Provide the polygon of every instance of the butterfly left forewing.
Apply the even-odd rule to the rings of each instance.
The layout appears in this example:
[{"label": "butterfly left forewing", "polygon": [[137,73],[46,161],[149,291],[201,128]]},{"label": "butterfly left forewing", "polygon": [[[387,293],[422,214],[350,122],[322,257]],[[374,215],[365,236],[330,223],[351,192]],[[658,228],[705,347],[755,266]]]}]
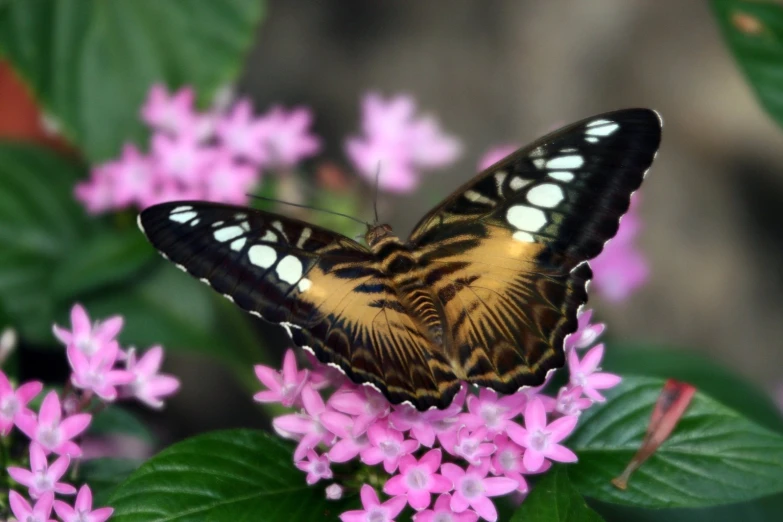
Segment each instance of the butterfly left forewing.
[{"label": "butterfly left forewing", "polygon": [[631,109],[597,116],[566,127],[513,154],[478,175],[421,220],[409,240],[418,250],[422,264],[429,267],[433,284],[448,324],[448,353],[461,368],[460,377],[508,393],[523,385],[536,385],[542,383],[548,370],[564,364],[563,338],[576,329],[577,310],[586,300],[586,284],[592,273],[585,262],[599,254],[605,242],[616,233],[620,219],[653,160],[660,141],[660,120],[655,112],[644,109]]},{"label": "butterfly left forewing", "polygon": [[390,280],[384,275],[374,254],[348,238],[314,225],[253,209],[198,201],[162,203],[144,210],[139,219],[141,228],[159,251],[183,270],[207,284],[252,314],[283,326],[297,345],[311,350],[322,362],[337,366],[356,382],[371,383],[395,403],[409,401],[421,409],[447,405],[459,385],[445,358],[433,348],[418,326],[417,321],[399,300]]}]

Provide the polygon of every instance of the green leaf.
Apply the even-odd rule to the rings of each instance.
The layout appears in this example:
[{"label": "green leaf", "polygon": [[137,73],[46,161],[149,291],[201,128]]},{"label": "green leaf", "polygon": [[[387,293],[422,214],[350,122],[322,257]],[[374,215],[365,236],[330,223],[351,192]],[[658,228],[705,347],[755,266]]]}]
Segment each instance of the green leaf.
[{"label": "green leaf", "polygon": [[75,296],[100,289],[109,284],[120,282],[139,272],[157,258],[155,251],[137,228],[133,227],[125,230],[108,230],[88,238],[73,249],[72,253],[57,267],[53,277],[51,291],[56,299],[67,301]]},{"label": "green leaf", "polygon": [[783,7],[779,3],[767,2],[749,2],[745,0],[712,0],[712,7],[728,45],[761,104],[776,122],[783,127]]},{"label": "green leaf", "polygon": [[601,513],[608,522],[738,522],[779,522],[783,508],[783,495],[779,494],[752,501],[717,507],[696,509],[673,509],[651,510],[599,503],[595,503],[595,509]]},{"label": "green leaf", "polygon": [[109,506],[109,499],[118,485],[125,481],[132,473],[138,469],[142,462],[138,460],[132,459],[97,458],[80,461],[78,468],[78,482],[88,484],[93,494],[93,508]]},{"label": "green leaf", "polygon": [[619,490],[610,483],[611,479],[619,475],[637,451],[645,434],[653,408],[665,381],[658,379],[629,376],[606,394],[609,401],[585,411],[577,429],[566,444],[579,455],[579,462],[569,469],[569,476],[582,494],[603,501],[649,508],[710,506],[750,500],[783,491],[783,437],[748,420],[741,415],[699,392],[694,397],[688,409],[672,434],[657,451],[631,478],[627,491]]},{"label": "green leaf", "polygon": [[664,378],[673,378],[692,384],[705,394],[737,411],[741,411],[746,417],[759,424],[774,430],[783,432],[783,418],[778,407],[767,393],[725,367],[702,355],[688,350],[619,343],[620,342],[607,342],[608,347],[602,365],[605,370],[625,376],[631,374]]},{"label": "green leaf", "polygon": [[99,413],[95,414],[90,424],[88,434],[102,436],[116,434],[131,436],[136,438],[148,444],[153,444],[155,440],[151,433],[141,421],[133,414],[127,410],[120,407],[112,405]]},{"label": "green leaf", "polygon": [[146,463],[116,490],[110,501],[115,510],[112,522],[199,521],[209,520],[213,522],[245,520],[284,521],[310,521],[335,520],[342,510],[342,504],[326,501],[322,485],[307,487],[303,473],[294,467],[291,447],[275,437],[260,431],[232,430],[201,435],[169,447]]},{"label": "green leaf", "polygon": [[143,135],[139,109],[151,85],[160,81],[172,86],[193,85],[201,97],[201,102],[208,100],[218,88],[235,80],[262,14],[264,3],[260,0],[198,0],[186,1],[135,0],[122,2],[91,0],[10,0],[0,4],[0,51],[29,86],[42,106],[57,119],[64,133],[94,161],[108,158],[118,154],[122,143]]},{"label": "green leaf", "polygon": [[51,324],[57,313],[49,292],[53,276],[62,260],[91,227],[72,195],[75,182],[85,169],[44,148],[0,141],[0,304],[22,336],[33,342],[46,342],[51,340]]},{"label": "green leaf", "polygon": [[565,466],[555,466],[538,482],[511,519],[511,522],[599,522],[603,520],[598,514],[587,506],[583,498],[569,480]]}]

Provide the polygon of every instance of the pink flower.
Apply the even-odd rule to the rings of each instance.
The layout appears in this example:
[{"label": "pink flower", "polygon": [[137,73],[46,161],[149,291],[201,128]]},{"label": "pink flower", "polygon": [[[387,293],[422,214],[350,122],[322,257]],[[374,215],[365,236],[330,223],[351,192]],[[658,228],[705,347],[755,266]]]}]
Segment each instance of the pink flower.
[{"label": "pink flower", "polygon": [[413,518],[414,522],[477,522],[478,516],[474,511],[468,510],[456,514],[450,507],[452,496],[446,493],[439,496],[436,501],[432,510],[426,510],[416,513]]},{"label": "pink flower", "polygon": [[193,91],[190,87],[186,87],[169,96],[165,86],[157,83],[150,90],[146,101],[141,110],[142,119],[151,126],[173,133],[181,133],[192,125],[194,121],[193,105],[195,96]]},{"label": "pink flower", "polygon": [[588,310],[579,314],[578,319],[578,330],[566,337],[565,346],[566,351],[573,349],[580,349],[585,348],[593,344],[596,340],[603,332],[605,328],[605,324],[601,323],[594,324],[590,324],[593,312],[592,310]]},{"label": "pink flower", "polygon": [[306,481],[308,485],[314,484],[322,479],[331,479],[333,476],[330,466],[330,460],[325,456],[319,456],[312,450],[307,451],[307,460],[301,460],[295,463],[298,469],[307,472]]},{"label": "pink flower", "polygon": [[368,427],[378,419],[385,418],[389,414],[391,406],[387,399],[378,391],[368,386],[357,386],[351,384],[340,387],[329,399],[328,403],[330,407],[343,413],[354,416],[354,429],[360,433],[366,431]]},{"label": "pink flower", "polygon": [[[44,493],[37,501],[35,506],[31,506],[26,499],[16,491],[11,490],[9,493],[9,501],[11,510],[16,518],[20,522],[54,522],[50,518],[54,496],[52,492]],[[68,522],[74,522],[69,520]]]},{"label": "pink flower", "polygon": [[101,351],[111,344],[116,343],[115,339],[123,326],[123,318],[119,316],[113,316],[103,321],[97,321],[92,325],[84,308],[79,304],[75,304],[71,310],[71,323],[72,327],[70,331],[56,325],[53,326],[53,334],[67,347],[73,346],[89,358]]},{"label": "pink flower", "polygon": [[504,495],[517,489],[518,485],[516,481],[506,477],[487,477],[490,462],[486,461],[479,467],[470,466],[466,471],[454,464],[448,462],[442,466],[442,474],[453,482],[455,490],[450,502],[451,509],[459,513],[466,511],[471,506],[481,518],[493,522],[497,520],[497,511],[489,497]]},{"label": "pink flower", "polygon": [[641,226],[638,214],[638,197],[633,197],[628,213],[622,219],[616,236],[608,242],[601,254],[590,262],[593,273],[593,282],[598,292],[609,301],[620,302],[628,298],[631,293],[647,281],[649,274],[649,269],[646,259],[637,249],[634,240]]},{"label": "pink flower", "polygon": [[83,203],[88,213],[95,215],[100,214],[114,208],[115,195],[110,170],[107,166],[101,166],[93,168],[89,179],[78,183],[74,189],[74,195],[77,200]]},{"label": "pink flower", "polygon": [[162,134],[156,134],[152,139],[152,150],[155,163],[161,174],[170,178],[189,185],[196,183],[215,159],[216,153],[214,148],[200,145],[199,140],[195,133],[190,132],[173,136]]},{"label": "pink flower", "polygon": [[499,397],[495,391],[485,388],[481,388],[478,395],[470,395],[467,399],[467,406],[470,413],[464,423],[473,428],[480,426],[485,426],[491,435],[503,432],[508,422],[514,417],[519,414],[526,401],[524,395],[515,394]]},{"label": "pink flower", "polygon": [[364,510],[349,511],[340,515],[341,522],[393,522],[394,518],[402,511],[406,503],[405,497],[395,497],[381,504],[376,492],[371,486],[364,484],[360,491],[360,496]]},{"label": "pink flower", "polygon": [[488,168],[497,162],[503,159],[510,154],[516,151],[519,147],[518,145],[510,144],[502,144],[504,145],[499,145],[487,150],[478,163],[478,170],[482,171]]},{"label": "pink flower", "polygon": [[320,418],[327,410],[322,398],[317,391],[306,385],[301,392],[302,399],[306,413],[287,414],[273,419],[273,427],[279,435],[287,438],[300,439],[294,454],[294,461],[299,461],[312,449],[322,442],[329,444],[335,440],[334,435],[325,428]]},{"label": "pink flower", "polygon": [[242,99],[236,103],[230,113],[218,121],[216,127],[216,132],[221,141],[221,145],[239,158],[243,158],[259,164],[268,160],[268,153],[265,146],[269,133],[269,123],[261,119],[254,119],[251,102],[247,99]]},{"label": "pink flower", "polygon": [[388,473],[393,473],[397,468],[401,458],[417,450],[419,446],[419,442],[412,440],[404,440],[403,433],[391,428],[387,423],[379,422],[370,426],[367,433],[371,446],[362,450],[361,455],[362,462],[369,465],[373,465],[383,462],[384,470]]},{"label": "pink flower", "polygon": [[451,434],[461,427],[461,419],[459,414],[464,405],[467,389],[463,386],[455,397],[450,406],[443,410],[432,409],[421,413],[408,404],[395,405],[393,411],[389,416],[390,425],[401,432],[410,431],[412,437],[420,442],[423,446],[432,447],[437,437],[439,439],[446,436],[442,443],[444,447],[449,445],[454,440]]},{"label": "pink flower", "polygon": [[131,395],[150,407],[158,409],[163,406],[162,398],[170,395],[177,391],[180,385],[179,380],[169,374],[159,374],[163,358],[163,349],[159,344],[148,349],[137,362],[135,350],[130,350],[126,362],[126,370],[133,376],[128,386]]},{"label": "pink flower", "polygon": [[523,459],[523,464],[527,470],[535,471],[543,465],[545,459],[561,462],[574,462],[578,459],[572,451],[558,443],[568,436],[574,429],[577,423],[577,416],[566,416],[547,424],[547,417],[545,408],[540,399],[536,397],[529,402],[524,413],[525,429],[515,424],[509,424],[507,431],[508,436],[516,443],[526,449]]},{"label": "pink flower", "polygon": [[530,472],[524,468],[522,461],[524,449],[520,446],[513,442],[505,435],[501,434],[496,437],[494,441],[497,449],[492,457],[490,470],[495,475],[503,475],[516,481],[518,484],[517,490],[524,493],[528,491],[528,486],[526,481],[522,474]]},{"label": "pink flower", "polygon": [[582,360],[580,361],[575,351],[568,352],[568,365],[570,376],[570,381],[572,386],[580,386],[587,397],[597,402],[604,402],[605,398],[596,390],[610,389],[621,382],[621,377],[613,374],[601,372],[597,373],[604,351],[604,344],[599,344],[587,352]]},{"label": "pink flower", "polygon": [[104,168],[112,180],[113,205],[117,207],[125,207],[138,202],[147,200],[151,195],[154,189],[155,179],[155,173],[152,165],[148,158],[140,154],[136,147],[132,143],[124,146],[121,158],[115,162],[106,164],[101,168]]},{"label": "pink flower", "polygon": [[31,415],[21,416],[17,421],[17,426],[32,440],[40,444],[44,450],[46,454],[53,452],[59,455],[69,455],[73,457],[81,457],[81,449],[71,439],[82,433],[88,426],[91,420],[91,414],[78,414],[70,416],[61,421],[62,412],[59,397],[55,391],[50,391],[44,399],[37,418]]},{"label": "pink flower", "polygon": [[384,492],[393,496],[407,495],[407,501],[413,509],[419,511],[430,505],[431,493],[445,493],[452,489],[452,481],[436,473],[441,464],[441,451],[436,449],[427,452],[417,461],[412,455],[407,455],[401,458],[399,466],[400,470],[398,475],[393,476],[385,483]]},{"label": "pink flower", "polygon": [[114,508],[106,507],[92,510],[92,494],[89,486],[83,485],[78,492],[74,506],[72,507],[66,503],[58,500],[54,502],[54,508],[59,518],[64,522],[104,522],[113,514]]},{"label": "pink flower", "polygon": [[14,391],[6,375],[0,369],[0,435],[4,436],[9,434],[14,424],[23,416],[32,416],[33,412],[26,408],[27,404],[39,393],[43,387],[42,383],[35,381],[29,382],[20,386]]},{"label": "pink flower", "polygon": [[466,425],[458,431],[453,445],[443,446],[451,453],[461,457],[470,464],[477,466],[485,458],[491,455],[496,449],[494,444],[485,441],[488,434],[488,430],[482,427],[472,431]]},{"label": "pink flower", "polygon": [[76,493],[76,489],[69,484],[58,482],[68,469],[70,462],[70,457],[66,455],[58,458],[50,467],[45,453],[39,445],[34,442],[30,446],[30,470],[17,467],[8,467],[8,473],[17,482],[29,488],[31,498],[36,499],[48,492],[53,492],[67,495]]},{"label": "pink flower", "polygon": [[320,415],[320,421],[322,425],[332,433],[336,435],[339,439],[329,451],[328,456],[332,462],[346,462],[354,458],[364,449],[369,445],[368,437],[363,433],[357,435],[353,425],[353,419],[350,417],[341,413],[332,411],[326,411]]},{"label": "pink flower", "polygon": [[278,402],[287,408],[301,404],[300,396],[303,388],[308,381],[308,370],[297,370],[296,356],[293,350],[289,349],[284,355],[282,372],[278,372],[272,368],[261,365],[254,366],[255,373],[260,382],[266,386],[269,390],[259,392],[254,395],[254,400],[263,403],[273,403]]},{"label": "pink flower", "polygon": [[266,147],[268,160],[273,167],[289,168],[317,152],[320,148],[320,140],[313,135],[308,133],[313,117],[309,109],[302,107],[293,108],[287,114],[285,109],[279,106],[275,106],[271,110],[261,117],[261,121],[267,126]]},{"label": "pink flower", "polygon": [[67,350],[68,359],[73,371],[71,381],[75,387],[92,391],[102,399],[106,401],[113,401],[117,396],[116,386],[130,383],[134,379],[134,375],[127,371],[113,369],[119,353],[118,343],[109,343],[102,350],[90,357],[86,356],[83,352],[74,346],[69,346]]},{"label": "pink flower", "polygon": [[338,484],[331,484],[325,488],[325,495],[328,500],[338,500],[342,498],[343,494],[343,488]]},{"label": "pink flower", "polygon": [[361,137],[351,137],[346,142],[346,152],[360,174],[374,182],[376,171],[380,168],[379,187],[384,190],[401,193],[410,191],[418,184],[419,170],[443,167],[455,161],[461,152],[461,146],[458,140],[442,132],[434,118],[415,116],[416,106],[411,96],[398,96],[386,101],[373,92],[363,98],[363,116],[362,127],[365,135]]},{"label": "pink flower", "polygon": [[579,416],[583,410],[587,409],[592,405],[593,401],[582,397],[583,390],[581,386],[562,386],[558,393],[555,411],[564,415]]},{"label": "pink flower", "polygon": [[241,205],[246,203],[250,192],[260,178],[258,170],[251,165],[240,163],[230,156],[224,154],[219,156],[215,163],[211,166],[205,174],[206,199],[210,201]]}]

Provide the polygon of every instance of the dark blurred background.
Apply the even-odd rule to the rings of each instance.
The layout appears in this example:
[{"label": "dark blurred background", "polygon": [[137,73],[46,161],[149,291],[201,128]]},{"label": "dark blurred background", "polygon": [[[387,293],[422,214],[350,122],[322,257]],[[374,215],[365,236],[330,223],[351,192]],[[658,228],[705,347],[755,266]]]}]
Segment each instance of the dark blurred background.
[{"label": "dark blurred background", "polygon": [[[370,89],[387,95],[408,92],[440,119],[444,129],[462,138],[466,151],[456,168],[427,175],[419,191],[402,197],[382,196],[382,217],[404,235],[431,206],[476,172],[476,163],[486,148],[499,143],[526,143],[560,125],[604,111],[635,106],[656,108],[664,118],[663,145],[640,195],[644,228],[639,242],[652,267],[650,282],[623,304],[606,303],[593,296],[592,304],[612,337],[655,342],[697,350],[734,369],[772,392],[782,377],[783,299],[783,220],[779,211],[783,203],[783,134],[761,109],[723,42],[715,19],[706,2],[630,2],[623,0],[536,2],[499,1],[485,2],[316,2],[270,1],[267,21],[261,25],[236,91],[252,98],[259,111],[276,102],[311,105],[316,115],[315,132],[326,140],[322,157],[344,162],[343,138],[359,129],[359,98]],[[216,371],[213,363],[175,355],[171,370],[181,374],[185,385],[167,411],[176,415],[175,438],[201,429],[263,423],[246,392],[238,387],[229,371]],[[287,346],[287,338],[265,327],[269,348]]]}]

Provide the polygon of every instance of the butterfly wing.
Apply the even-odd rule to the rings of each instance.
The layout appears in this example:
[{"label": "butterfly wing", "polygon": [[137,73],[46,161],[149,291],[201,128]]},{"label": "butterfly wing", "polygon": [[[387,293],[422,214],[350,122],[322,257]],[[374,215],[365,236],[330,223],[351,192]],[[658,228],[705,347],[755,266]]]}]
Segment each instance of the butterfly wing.
[{"label": "butterfly wing", "polygon": [[444,312],[449,331],[446,340],[448,353],[462,368],[457,377],[509,394],[523,385],[541,385],[548,371],[564,364],[564,337],[576,330],[578,309],[587,301],[586,285],[592,274],[586,262],[599,254],[605,243],[616,234],[621,216],[627,211],[632,193],[640,186],[660,144],[661,122],[656,112],[645,109],[630,109],[600,115],[565,127],[508,156],[468,182],[421,220],[410,237]]},{"label": "butterfly wing", "polygon": [[420,408],[436,405],[445,408],[459,385],[454,375],[442,370],[448,364],[440,354],[433,354],[430,344],[396,296],[388,279],[381,273],[375,255],[359,244],[334,232],[300,221],[253,209],[196,201],[161,203],[145,210],[139,216],[140,226],[154,246],[181,269],[204,282],[252,314],[283,326],[297,345],[312,350],[321,362],[336,365],[355,381],[373,384],[394,403],[410,401]]}]

